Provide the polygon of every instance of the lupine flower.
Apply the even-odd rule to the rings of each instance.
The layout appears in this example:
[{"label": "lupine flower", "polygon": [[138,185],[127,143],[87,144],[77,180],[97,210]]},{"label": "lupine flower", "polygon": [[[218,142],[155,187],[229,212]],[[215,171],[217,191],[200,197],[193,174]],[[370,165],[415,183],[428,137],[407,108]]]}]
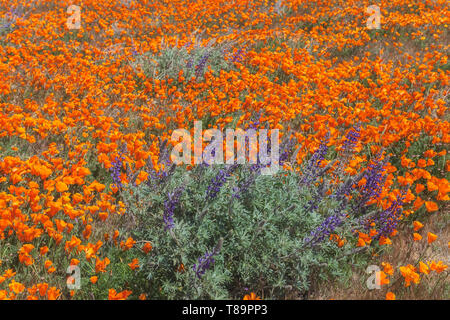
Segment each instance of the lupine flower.
[{"label": "lupine flower", "polygon": [[241,62],[243,60],[244,54],[245,54],[243,49],[241,48],[239,48],[233,55],[231,59],[232,62]]},{"label": "lupine flower", "polygon": [[342,149],[344,154],[344,155],[348,156],[353,153],[355,147],[360,137],[360,125],[356,125],[348,132],[345,138]]},{"label": "lupine flower", "polygon": [[233,164],[226,169],[225,170],[223,169],[219,170],[219,172],[212,180],[206,191],[206,198],[207,200],[211,200],[215,198],[219,192],[221,188],[226,181],[226,180],[232,173],[237,167],[237,164]]},{"label": "lupine flower", "polygon": [[7,19],[2,27],[2,28],[6,29],[11,27],[11,26],[17,22],[17,19],[22,18],[24,15],[20,8],[11,8],[9,12],[6,15]]},{"label": "lupine flower", "polygon": [[184,189],[184,187],[180,187],[175,190],[176,191],[170,192],[168,194],[168,198],[164,203],[164,214],[163,218],[165,225],[165,229],[168,230],[173,228],[174,226],[174,222],[173,217],[174,211],[179,201],[179,199]]},{"label": "lupine flower", "polygon": [[186,66],[186,68],[190,69],[191,67],[192,69],[193,64],[193,60],[194,59],[190,58],[187,63]]},{"label": "lupine flower", "polygon": [[388,160],[386,158],[382,160],[381,158],[381,154],[379,154],[374,161],[369,164],[368,169],[363,177],[366,181],[364,185],[361,189],[361,193],[365,196],[366,199],[373,199],[377,198],[381,193],[384,184],[385,178],[384,172],[385,172],[384,166]]},{"label": "lupine flower", "polygon": [[325,183],[321,183],[318,187],[316,192],[313,196],[313,199],[309,201],[308,201],[307,205],[304,206],[307,211],[314,210],[316,210],[323,199],[326,193]]},{"label": "lupine flower", "polygon": [[254,182],[256,178],[256,174],[252,174],[248,177],[244,181],[240,182],[238,186],[233,188],[233,191],[232,198],[239,199],[240,199],[243,194],[250,189],[250,187]]},{"label": "lupine flower", "polygon": [[170,161],[170,157],[167,146],[167,139],[161,142],[160,150],[159,163],[164,165],[163,168],[157,171],[153,165],[151,157],[148,158],[146,162],[146,171],[149,175],[146,183],[150,188],[155,188],[162,183],[168,179],[175,171],[176,165]]},{"label": "lupine flower", "polygon": [[221,238],[216,246],[211,253],[206,252],[204,256],[198,258],[198,263],[193,265],[193,270],[198,278],[200,279],[205,273],[214,263],[215,261],[214,256],[216,256],[220,251],[222,247],[223,243],[223,239]]},{"label": "lupine flower", "polygon": [[327,153],[328,149],[327,145],[329,141],[329,131],[324,139],[324,140],[309,160],[306,166],[303,176],[301,180],[301,184],[306,185],[311,183],[316,180],[319,175],[318,174],[320,170],[319,166],[324,159]]},{"label": "lupine flower", "polygon": [[386,158],[381,161],[381,154],[379,154],[374,161],[369,164],[368,169],[364,172],[362,176],[359,175],[357,180],[355,179],[354,183],[357,184],[364,178],[365,182],[359,189],[359,197],[355,203],[352,207],[352,212],[361,212],[361,214],[365,214],[367,203],[377,199],[381,193],[386,179],[385,171],[384,166],[388,160]]},{"label": "lupine flower", "polygon": [[290,137],[290,138],[284,141],[283,142],[280,147],[280,148],[282,151],[279,160],[280,165],[282,165],[289,160],[290,160],[289,157],[291,154],[294,147],[295,147],[296,143],[295,139],[294,139]]},{"label": "lupine flower", "polygon": [[366,225],[368,225],[373,222],[378,226],[378,233],[375,237],[376,240],[381,236],[388,237],[396,228],[398,224],[400,215],[401,215],[403,202],[407,192],[403,190],[401,194],[397,198],[387,209],[380,212],[372,219],[374,221],[368,221]]},{"label": "lupine flower", "polygon": [[[119,155],[115,157],[115,159],[112,163],[112,168],[110,168],[112,179],[113,177],[113,185],[117,187],[117,188],[121,188],[122,186],[121,178],[120,177],[121,171],[125,157],[123,152],[119,151]],[[126,150],[126,146],[125,144],[125,148]]]},{"label": "lupine flower", "polygon": [[203,276],[207,269],[209,269],[211,265],[215,263],[214,257],[213,259],[214,253],[212,252],[210,253],[206,253],[202,258],[201,256],[198,260],[198,264],[194,264],[193,269],[195,272],[198,278],[202,278],[200,277]]},{"label": "lupine flower", "polygon": [[208,59],[209,59],[210,54],[211,53],[207,52],[201,58],[199,62],[196,66],[195,68],[196,70],[196,76],[197,78],[201,76],[203,73]]},{"label": "lupine flower", "polygon": [[314,246],[321,242],[331,234],[343,223],[343,219],[345,218],[346,214],[345,212],[336,213],[331,215],[324,220],[319,227],[312,231],[309,237],[305,241],[306,245]]}]

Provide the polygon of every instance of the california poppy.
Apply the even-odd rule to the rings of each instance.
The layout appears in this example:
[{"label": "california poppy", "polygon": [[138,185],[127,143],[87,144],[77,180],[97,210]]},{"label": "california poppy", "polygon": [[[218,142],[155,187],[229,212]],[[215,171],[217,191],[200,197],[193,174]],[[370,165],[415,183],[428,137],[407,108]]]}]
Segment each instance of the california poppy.
[{"label": "california poppy", "polygon": [[250,295],[248,294],[244,296],[243,300],[260,300],[262,299],[253,292],[251,292]]},{"label": "california poppy", "polygon": [[430,232],[427,233],[427,238],[428,238],[427,240],[429,244],[433,242],[437,239],[437,235],[434,234]]}]

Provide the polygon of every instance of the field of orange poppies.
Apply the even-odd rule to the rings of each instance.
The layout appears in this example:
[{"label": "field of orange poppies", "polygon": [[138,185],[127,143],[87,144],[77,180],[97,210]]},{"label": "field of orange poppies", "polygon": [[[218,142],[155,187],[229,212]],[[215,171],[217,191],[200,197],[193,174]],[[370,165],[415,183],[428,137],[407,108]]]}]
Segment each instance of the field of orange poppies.
[{"label": "field of orange poppies", "polygon": [[[169,299],[174,298],[283,299],[449,299],[449,171],[450,118],[448,111],[450,85],[449,38],[450,10],[446,0],[396,0],[384,1],[330,0],[63,0],[0,0],[0,299]],[[332,183],[378,170],[363,206],[382,212],[362,227],[353,223],[347,229],[333,229],[323,210],[324,222],[316,220],[306,244],[317,243],[317,253],[345,257],[333,272],[322,271],[322,255],[304,280],[292,277],[269,279],[279,269],[277,255],[257,263],[249,257],[249,265],[234,266],[238,248],[270,247],[275,238],[260,236],[271,232],[270,217],[258,225],[262,231],[249,240],[227,241],[239,233],[239,227],[220,239],[188,241],[186,217],[201,200],[189,196],[188,190],[168,192],[135,191],[147,184],[149,189],[173,173],[162,160],[162,142],[180,127],[192,131],[194,121],[202,120],[204,128],[244,128],[260,125],[279,130],[281,138],[289,136],[297,152],[282,168],[300,175],[293,162],[330,173]],[[219,234],[212,221],[219,221],[225,190],[238,173],[225,170],[216,176],[216,193],[206,193],[207,204],[199,219],[218,214],[205,228],[188,234]],[[320,176],[309,185],[322,191],[310,195],[308,211],[335,191],[319,189],[325,178]],[[363,190],[372,179],[366,176],[347,186],[353,190]],[[348,221],[355,210],[363,218],[361,207],[350,206],[344,215]],[[265,214],[265,206],[255,203],[255,218]],[[247,199],[260,199],[256,186]],[[357,198],[348,189],[342,199]],[[236,206],[234,222],[242,218]],[[182,170],[196,172],[193,164]],[[312,255],[307,265],[315,264]]]}]

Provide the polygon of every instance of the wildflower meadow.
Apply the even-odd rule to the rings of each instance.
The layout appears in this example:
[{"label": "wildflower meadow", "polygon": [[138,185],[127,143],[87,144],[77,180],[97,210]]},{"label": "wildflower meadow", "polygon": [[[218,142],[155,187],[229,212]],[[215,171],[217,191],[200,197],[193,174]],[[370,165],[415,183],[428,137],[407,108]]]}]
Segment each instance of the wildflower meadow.
[{"label": "wildflower meadow", "polygon": [[449,204],[450,183],[449,48],[450,12],[447,0],[0,0],[0,300],[326,300],[333,299],[398,300],[449,300],[450,215]]}]

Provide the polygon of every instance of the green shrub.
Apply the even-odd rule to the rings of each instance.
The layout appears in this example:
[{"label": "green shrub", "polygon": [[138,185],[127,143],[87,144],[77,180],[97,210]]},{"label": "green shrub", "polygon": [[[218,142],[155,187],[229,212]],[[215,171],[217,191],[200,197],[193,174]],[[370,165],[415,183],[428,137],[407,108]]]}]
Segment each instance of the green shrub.
[{"label": "green shrub", "polygon": [[[365,173],[342,177],[344,183],[333,185],[331,176],[326,173],[331,164],[324,168],[317,166],[327,148],[321,148],[310,160],[301,174],[290,170],[281,170],[275,175],[261,175],[257,165],[199,165],[190,170],[183,166],[173,166],[165,172],[155,173],[148,181],[137,186],[131,185],[121,193],[130,213],[137,221],[131,236],[139,241],[151,241],[153,249],[143,262],[137,278],[131,281],[140,281],[149,288],[148,296],[154,299],[240,299],[244,288],[248,287],[257,292],[264,292],[266,298],[283,299],[286,294],[307,292],[315,275],[323,279],[334,277],[346,278],[350,271],[349,258],[355,263],[354,249],[356,240],[352,235],[353,229],[362,227],[363,217],[374,213],[372,206],[364,206],[368,199],[367,194],[374,194],[373,190],[365,194],[363,188],[358,190],[350,188],[361,180]],[[341,249],[328,239],[331,233],[336,233],[349,239]],[[367,170],[377,177],[379,172]],[[358,259],[366,259],[365,255],[359,255]],[[331,195],[326,193],[329,188],[333,191]],[[349,200],[350,193],[354,201]],[[183,264],[184,271],[179,272]]]},{"label": "green shrub", "polygon": [[[162,42],[160,51],[156,54],[149,52],[137,56],[132,64],[133,68],[140,67],[145,75],[150,78],[163,80],[164,79],[178,79],[178,75],[181,69],[185,79],[189,80],[193,78],[202,78],[209,65],[213,71],[217,72],[221,70],[228,71],[232,69],[233,65],[226,57],[227,54],[234,42],[228,41],[220,43],[216,43],[216,39],[212,39],[206,46],[199,45],[197,42],[193,44],[180,47],[176,45],[172,47]],[[190,50],[188,48],[192,46]]]}]

